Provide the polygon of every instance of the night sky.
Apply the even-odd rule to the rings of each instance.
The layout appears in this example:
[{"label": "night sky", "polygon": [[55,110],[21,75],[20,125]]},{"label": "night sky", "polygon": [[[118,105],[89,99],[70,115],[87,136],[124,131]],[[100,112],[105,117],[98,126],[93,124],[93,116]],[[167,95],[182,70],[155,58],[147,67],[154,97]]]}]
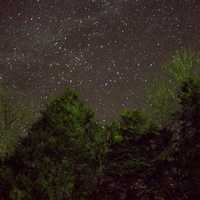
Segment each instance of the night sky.
[{"label": "night sky", "polygon": [[0,81],[5,83],[37,105],[45,100],[48,95],[61,92],[65,86],[69,86],[79,91],[82,99],[87,102],[96,112],[98,119],[110,119],[125,107],[135,107],[143,104],[144,98],[144,88],[155,78],[161,74],[161,65],[169,60],[174,51],[183,47],[192,49],[197,52],[200,48],[200,0],[195,0],[0,0]]}]

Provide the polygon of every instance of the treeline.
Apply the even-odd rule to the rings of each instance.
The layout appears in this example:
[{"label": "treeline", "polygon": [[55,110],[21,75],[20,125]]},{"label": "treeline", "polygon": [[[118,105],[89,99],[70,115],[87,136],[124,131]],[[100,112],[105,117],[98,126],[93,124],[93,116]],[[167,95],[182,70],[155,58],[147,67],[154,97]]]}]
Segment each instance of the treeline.
[{"label": "treeline", "polygon": [[199,56],[187,51],[181,51],[175,55],[169,63],[163,67],[166,76],[165,80],[156,80],[147,91],[146,103],[143,109],[126,110],[120,114],[119,119],[109,124],[102,124],[96,120],[93,112],[82,102],[74,91],[68,88],[63,95],[52,100],[48,104],[38,117],[34,117],[33,112],[23,106],[3,91],[0,96],[0,200],[133,200],[195,200],[200,199],[200,69]]}]

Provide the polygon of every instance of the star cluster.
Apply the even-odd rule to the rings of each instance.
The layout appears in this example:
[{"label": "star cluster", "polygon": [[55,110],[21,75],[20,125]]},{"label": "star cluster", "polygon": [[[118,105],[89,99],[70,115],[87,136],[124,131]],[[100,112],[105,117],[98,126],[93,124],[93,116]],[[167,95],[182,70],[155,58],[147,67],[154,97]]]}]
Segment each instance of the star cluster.
[{"label": "star cluster", "polygon": [[112,117],[125,107],[131,107],[142,105],[144,94],[144,89],[153,78],[160,75],[160,68],[161,64],[167,61],[170,56],[174,51],[183,47],[199,50],[200,44],[200,2],[196,0],[82,0],[10,0],[6,1],[0,0],[0,81],[6,82],[10,86],[20,93],[25,95],[36,104],[45,100],[50,93],[58,93],[62,91],[65,86],[69,86],[79,91],[83,99],[95,109],[99,119],[108,119]]}]

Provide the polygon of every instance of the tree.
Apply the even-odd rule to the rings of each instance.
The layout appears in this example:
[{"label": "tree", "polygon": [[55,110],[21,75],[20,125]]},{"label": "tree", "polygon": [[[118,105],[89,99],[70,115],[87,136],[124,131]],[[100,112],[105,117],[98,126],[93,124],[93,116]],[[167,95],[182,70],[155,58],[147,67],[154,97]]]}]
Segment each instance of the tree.
[{"label": "tree", "polygon": [[173,156],[176,161],[175,165],[177,169],[177,173],[176,175],[178,183],[179,190],[186,193],[191,199],[200,199],[200,170],[199,172],[200,164],[200,148],[199,150],[200,142],[200,126],[199,122],[200,114],[200,78],[193,77],[183,82],[179,94],[180,101],[182,108],[178,114],[177,119],[176,125],[180,128],[174,129],[174,135],[176,135],[176,139],[171,147],[172,147],[173,151],[171,151]]},{"label": "tree", "polygon": [[10,155],[14,151],[17,144],[20,138],[24,136],[26,133],[27,128],[28,128],[33,120],[33,114],[29,107],[23,103],[18,101],[17,97],[15,96],[13,91],[7,91],[9,90],[2,87],[0,87],[0,159],[4,159],[5,157]]},{"label": "tree", "polygon": [[22,140],[20,145],[18,145],[16,152],[7,162],[7,164],[16,178],[14,180],[10,185],[9,197],[12,199],[24,199],[28,200],[39,199],[49,199],[53,200],[62,199],[86,199],[88,195],[93,189],[95,185],[95,178],[99,163],[97,159],[95,146],[98,142],[97,135],[100,134],[100,128],[95,121],[93,112],[84,105],[79,99],[77,94],[73,91],[69,89],[66,89],[65,93],[60,97],[53,100],[42,113],[41,118],[35,123],[33,125],[27,136]]},{"label": "tree", "polygon": [[170,62],[162,67],[166,78],[162,80],[158,78],[153,81],[151,85],[147,90],[147,99],[145,108],[150,117],[154,123],[155,121],[159,128],[172,118],[172,115],[182,108],[178,96],[178,92],[183,82],[190,79],[190,78],[194,79],[200,75],[200,61],[198,56],[193,53],[189,50],[184,50],[177,51]]}]

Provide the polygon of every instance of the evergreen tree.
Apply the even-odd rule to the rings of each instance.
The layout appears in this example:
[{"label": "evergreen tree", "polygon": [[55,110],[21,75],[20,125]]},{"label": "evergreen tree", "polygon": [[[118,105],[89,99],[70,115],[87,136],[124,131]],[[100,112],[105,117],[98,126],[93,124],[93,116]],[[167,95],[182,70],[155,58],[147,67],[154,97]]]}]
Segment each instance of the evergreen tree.
[{"label": "evergreen tree", "polygon": [[100,132],[100,128],[95,121],[93,113],[80,101],[77,94],[67,88],[63,96],[59,97],[52,101],[42,113],[41,118],[33,125],[26,138],[23,139],[18,147],[15,154],[7,162],[7,164],[12,171],[14,177],[9,189],[9,198],[14,200],[21,199],[19,200],[48,199],[52,200],[65,199],[85,199],[92,190],[95,185],[95,178],[98,167],[98,161],[96,158],[96,153],[94,147],[97,142],[96,137]]}]

